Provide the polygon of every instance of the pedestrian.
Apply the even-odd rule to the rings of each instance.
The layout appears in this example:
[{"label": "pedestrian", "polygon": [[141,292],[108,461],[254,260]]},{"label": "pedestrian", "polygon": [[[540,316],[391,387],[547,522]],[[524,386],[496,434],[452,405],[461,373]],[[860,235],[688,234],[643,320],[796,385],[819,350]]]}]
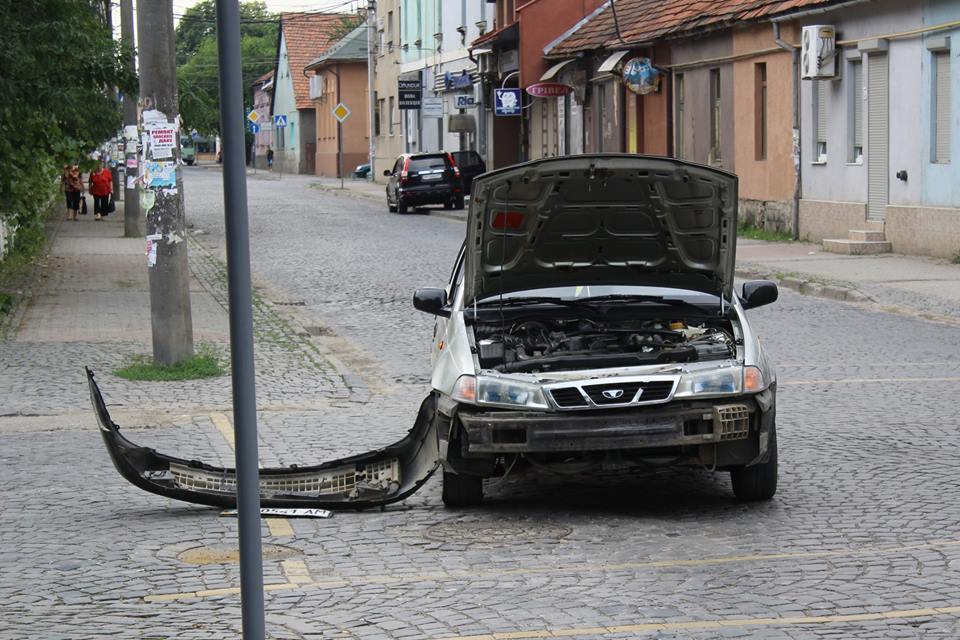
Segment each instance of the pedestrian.
[{"label": "pedestrian", "polygon": [[272,148],[268,146],[268,149],[266,155],[268,168],[272,168],[273,161],[274,157],[274,152]]},{"label": "pedestrian", "polygon": [[91,172],[89,179],[89,189],[94,198],[95,220],[100,220],[109,213],[109,201],[113,190],[112,175],[110,170],[100,161],[98,161],[93,172]]},{"label": "pedestrian", "polygon": [[80,208],[80,203],[83,192],[83,182],[77,165],[64,165],[64,169],[61,178],[61,190],[65,193],[67,214],[66,220],[71,221],[77,220],[77,214]]}]

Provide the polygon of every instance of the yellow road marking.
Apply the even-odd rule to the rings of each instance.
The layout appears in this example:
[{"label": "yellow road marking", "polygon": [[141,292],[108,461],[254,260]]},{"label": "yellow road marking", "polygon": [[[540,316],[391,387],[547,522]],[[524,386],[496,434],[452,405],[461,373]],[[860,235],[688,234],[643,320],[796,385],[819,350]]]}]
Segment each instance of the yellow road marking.
[{"label": "yellow road marking", "polygon": [[672,631],[694,629],[712,629],[763,626],[779,626],[825,624],[839,624],[852,622],[879,621],[897,618],[933,617],[938,616],[953,616],[960,613],[960,607],[932,608],[904,610],[895,610],[863,614],[753,618],[632,624],[604,627],[578,628],[501,632],[486,634],[448,637],[442,640],[520,640],[524,639],[569,637],[648,632]]},{"label": "yellow road marking", "polygon": [[306,565],[303,560],[288,559],[281,562],[282,569],[284,574],[290,583],[301,584],[307,584],[313,581]]},{"label": "yellow road marking", "polygon": [[[228,417],[222,413],[214,412],[209,414],[209,418],[215,427],[220,433],[230,447],[235,450],[235,436],[232,424]],[[288,520],[283,518],[265,518],[269,533],[273,537],[290,537],[294,536],[294,532]]]},{"label": "yellow road marking", "polygon": [[831,384],[854,384],[877,383],[902,383],[925,382],[960,382],[960,376],[953,377],[912,377],[890,378],[853,378],[831,379],[800,379],[783,381],[778,383],[781,386],[806,385]]},{"label": "yellow road marking", "polygon": [[[439,573],[380,575],[329,578],[321,580],[312,579],[308,582],[287,582],[299,588],[325,589],[374,584],[391,584],[508,577],[527,575],[541,575],[567,573],[575,574],[689,566],[693,567],[748,562],[756,562],[798,559],[816,559],[832,557],[850,557],[894,554],[912,551],[946,548],[960,546],[960,539],[886,548],[874,547],[841,550],[747,555],[692,559],[657,560],[612,564],[586,564],[549,567],[528,567],[482,571],[466,571]],[[144,600],[150,602],[195,597],[198,592],[188,592],[181,594],[164,594],[156,596],[146,596]],[[294,588],[290,586],[273,588]]]}]

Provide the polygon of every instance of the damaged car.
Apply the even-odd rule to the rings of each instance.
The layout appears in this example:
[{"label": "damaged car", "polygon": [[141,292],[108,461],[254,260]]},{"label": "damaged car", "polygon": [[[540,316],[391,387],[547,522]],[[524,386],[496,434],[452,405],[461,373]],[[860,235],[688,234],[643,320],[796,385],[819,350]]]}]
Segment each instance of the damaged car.
[{"label": "damaged car", "polygon": [[484,174],[474,181],[465,240],[446,288],[421,288],[414,295],[415,308],[436,316],[432,349],[435,426],[443,475],[443,501],[449,506],[477,505],[483,498],[483,479],[505,475],[519,464],[543,472],[586,474],[603,471],[646,472],[668,466],[700,467],[730,474],[734,495],[743,501],[772,498],[777,488],[777,443],[775,421],[776,374],[745,312],[778,299],[777,285],[768,281],[746,282],[734,293],[738,190],[736,175],[712,168],[672,159],[616,154],[547,158]]}]

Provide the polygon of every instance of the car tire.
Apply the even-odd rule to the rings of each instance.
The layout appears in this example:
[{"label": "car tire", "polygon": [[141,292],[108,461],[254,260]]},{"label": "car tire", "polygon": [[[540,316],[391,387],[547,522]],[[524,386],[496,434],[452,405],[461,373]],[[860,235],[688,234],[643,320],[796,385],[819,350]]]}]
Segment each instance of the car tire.
[{"label": "car tire", "polygon": [[387,203],[388,205],[388,210],[393,213],[397,212],[397,206],[391,204],[388,199]]},{"label": "car tire", "polygon": [[483,491],[482,478],[478,476],[463,475],[444,471],[442,481],[442,499],[445,506],[450,507],[468,507],[481,505],[483,497]]},{"label": "car tire", "polygon": [[444,209],[449,210],[453,209],[454,205],[454,201],[451,200],[443,203]]},{"label": "car tire", "polygon": [[768,445],[769,457],[768,461],[750,466],[737,467],[731,470],[731,479],[734,494],[739,501],[754,501],[767,500],[773,497],[777,491],[778,468],[778,462],[776,430],[775,425],[771,427]]},{"label": "car tire", "polygon": [[464,209],[465,207],[464,196],[459,196],[456,200],[455,205],[455,209],[460,210]]},{"label": "car tire", "polygon": [[397,210],[399,214],[403,215],[407,213],[408,209],[407,204],[401,201],[398,201],[397,206]]}]

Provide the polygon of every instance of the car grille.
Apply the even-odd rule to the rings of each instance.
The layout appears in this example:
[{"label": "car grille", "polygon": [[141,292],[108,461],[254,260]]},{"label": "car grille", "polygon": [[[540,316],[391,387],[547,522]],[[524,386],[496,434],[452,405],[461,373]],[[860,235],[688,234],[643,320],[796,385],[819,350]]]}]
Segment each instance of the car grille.
[{"label": "car grille", "polygon": [[[674,384],[673,380],[656,380],[652,381],[637,381],[596,384],[553,388],[550,393],[559,408],[577,408],[588,407],[591,403],[596,406],[620,406],[632,404],[642,404],[663,401],[670,397]],[[584,394],[589,397],[590,403],[584,398]],[[637,391],[641,392],[637,398]]]}]

